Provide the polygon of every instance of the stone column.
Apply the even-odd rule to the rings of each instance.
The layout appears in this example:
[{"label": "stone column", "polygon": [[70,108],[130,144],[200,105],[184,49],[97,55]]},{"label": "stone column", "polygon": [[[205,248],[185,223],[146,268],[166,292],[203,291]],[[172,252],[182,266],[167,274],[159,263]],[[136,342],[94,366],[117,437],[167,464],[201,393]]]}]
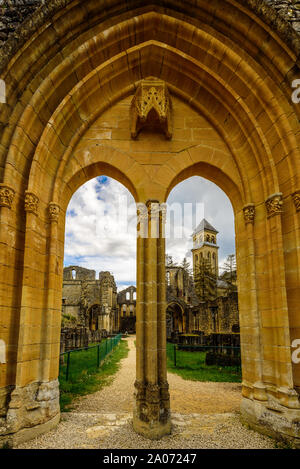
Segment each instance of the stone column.
[{"label": "stone column", "polygon": [[[245,336],[250,340],[245,354],[242,345],[242,357],[245,364],[248,360],[247,369],[251,375],[251,383],[249,386],[248,376],[242,381],[242,395],[247,398],[251,397],[262,402],[267,400],[265,385],[263,383],[263,373],[262,369],[263,351],[261,336],[261,321],[257,299],[256,278],[255,274],[256,270],[255,261],[256,256],[254,239],[255,205],[251,203],[243,207],[244,220],[246,227],[248,254],[247,259],[247,268],[249,295],[249,303],[247,306],[249,309],[249,317],[247,317],[247,327],[242,326],[241,330],[243,339],[243,329],[247,330]],[[252,354],[249,360],[248,358],[250,349]],[[251,364],[248,363],[250,359]]]},{"label": "stone column", "polygon": [[137,348],[137,375],[135,385],[135,404],[133,422],[135,431],[151,439],[158,439],[171,432],[170,413],[170,404],[167,378],[166,355],[166,298],[165,275],[165,239],[164,234],[165,212],[165,206],[160,204],[156,201],[148,201],[146,205],[139,204],[138,211],[137,270],[137,317],[136,330],[137,338],[136,342]]}]

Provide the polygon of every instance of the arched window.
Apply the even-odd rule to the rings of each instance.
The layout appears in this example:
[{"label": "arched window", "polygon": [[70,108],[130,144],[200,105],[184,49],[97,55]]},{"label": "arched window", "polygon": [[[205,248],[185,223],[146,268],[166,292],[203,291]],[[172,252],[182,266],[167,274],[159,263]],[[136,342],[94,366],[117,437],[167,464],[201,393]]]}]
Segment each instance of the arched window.
[{"label": "arched window", "polygon": [[133,292],[133,300],[136,301],[136,292]]},{"label": "arched window", "polygon": [[126,301],[129,301],[130,299],[130,292],[126,292]]},{"label": "arched window", "polygon": [[168,270],[166,273],[167,283],[167,285],[170,285],[170,273]]},{"label": "arched window", "polygon": [[75,269],[73,269],[72,272],[72,279],[75,280],[76,279],[76,275],[77,273]]}]

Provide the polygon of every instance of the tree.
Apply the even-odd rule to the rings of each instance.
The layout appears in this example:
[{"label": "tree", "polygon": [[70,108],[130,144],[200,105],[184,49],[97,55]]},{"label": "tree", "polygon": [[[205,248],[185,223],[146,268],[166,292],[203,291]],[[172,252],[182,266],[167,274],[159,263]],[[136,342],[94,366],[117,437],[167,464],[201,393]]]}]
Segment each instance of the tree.
[{"label": "tree", "polygon": [[165,258],[166,257],[165,263],[166,261],[166,266],[171,267],[173,267],[177,265],[176,262],[173,261],[172,256],[171,256],[167,254],[166,254]]},{"label": "tree", "polygon": [[226,276],[228,280],[231,284],[236,280],[236,258],[235,254],[231,254],[229,255],[228,255],[226,260],[223,265],[223,268],[224,272],[228,274]]},{"label": "tree", "polygon": [[192,272],[192,268],[191,270],[190,262],[187,261],[186,257],[184,257],[183,262],[182,260],[181,267],[190,275]]},{"label": "tree", "polygon": [[195,290],[197,295],[201,302],[205,302],[209,300],[214,300],[217,296],[217,279],[216,275],[212,272],[212,268],[209,259],[201,258],[200,261],[199,266],[196,271],[194,275],[194,280]]}]

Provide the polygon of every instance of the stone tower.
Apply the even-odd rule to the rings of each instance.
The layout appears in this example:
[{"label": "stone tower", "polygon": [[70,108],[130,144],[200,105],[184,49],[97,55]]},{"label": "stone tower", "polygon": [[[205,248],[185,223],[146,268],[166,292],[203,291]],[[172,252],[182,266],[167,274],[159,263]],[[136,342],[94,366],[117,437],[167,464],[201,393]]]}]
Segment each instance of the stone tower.
[{"label": "stone tower", "polygon": [[198,268],[202,258],[209,261],[211,267],[212,273],[218,277],[219,273],[218,264],[218,254],[217,237],[218,231],[204,218],[200,223],[196,229],[193,234],[193,247],[192,251],[193,255],[193,266],[194,276],[197,269]]}]

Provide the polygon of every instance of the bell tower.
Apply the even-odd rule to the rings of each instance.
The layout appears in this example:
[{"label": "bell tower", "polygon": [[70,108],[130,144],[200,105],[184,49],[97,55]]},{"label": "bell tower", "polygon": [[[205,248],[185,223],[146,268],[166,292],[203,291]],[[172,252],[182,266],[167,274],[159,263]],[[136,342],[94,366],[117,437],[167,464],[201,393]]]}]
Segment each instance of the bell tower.
[{"label": "bell tower", "polygon": [[218,231],[205,219],[203,219],[198,226],[192,235],[193,239],[193,247],[192,251],[193,255],[193,269],[194,275],[201,262],[201,259],[208,261],[211,267],[212,273],[216,275],[218,279],[219,274],[218,259],[218,254],[217,237]]}]

